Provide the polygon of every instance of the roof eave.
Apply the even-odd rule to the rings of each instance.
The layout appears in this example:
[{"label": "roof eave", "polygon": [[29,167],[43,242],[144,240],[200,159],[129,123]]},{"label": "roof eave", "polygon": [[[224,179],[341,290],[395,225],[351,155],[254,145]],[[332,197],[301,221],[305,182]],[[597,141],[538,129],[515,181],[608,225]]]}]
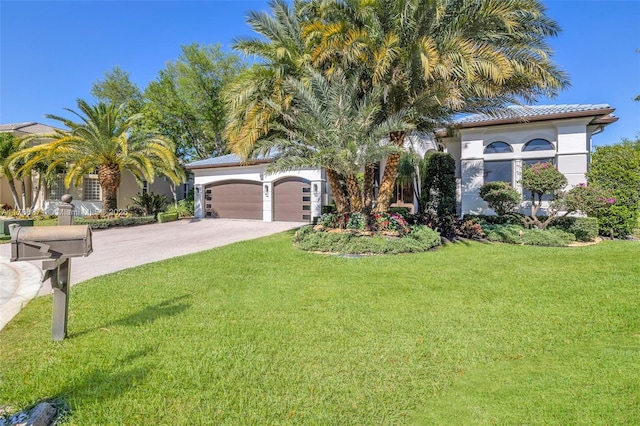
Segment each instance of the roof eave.
[{"label": "roof eave", "polygon": [[452,126],[458,129],[480,127],[485,127],[510,124],[517,124],[534,122],[547,121],[562,119],[588,117],[596,117],[592,122],[602,119],[606,119],[607,115],[612,121],[605,123],[608,124],[616,121],[617,117],[608,116],[615,111],[615,108],[603,108],[605,109],[590,110],[561,113],[527,117],[512,117],[495,120],[484,120],[459,124]]},{"label": "roof eave", "polygon": [[246,162],[238,162],[222,164],[198,165],[186,165],[185,168],[189,170],[207,169],[218,168],[238,167],[243,166],[248,166],[271,163],[274,160],[253,160]]}]

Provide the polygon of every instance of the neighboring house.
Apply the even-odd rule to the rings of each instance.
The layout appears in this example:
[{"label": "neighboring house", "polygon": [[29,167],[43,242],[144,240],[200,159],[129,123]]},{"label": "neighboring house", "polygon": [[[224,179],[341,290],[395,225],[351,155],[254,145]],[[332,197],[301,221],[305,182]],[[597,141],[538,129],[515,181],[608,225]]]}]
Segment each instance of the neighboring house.
[{"label": "neighboring house", "polygon": [[[87,174],[78,187],[65,188],[64,181],[64,173],[53,179],[52,183],[43,185],[35,210],[41,209],[50,214],[55,214],[62,195],[67,193],[73,196],[73,202],[79,215],[95,214],[102,211],[102,195],[97,174]],[[165,195],[169,200],[173,199],[170,181],[163,177],[156,177],[153,183],[143,182],[142,189],[137,183],[131,173],[124,171],[117,196],[119,209],[126,209],[131,203],[131,198],[140,192],[152,192]],[[41,134],[52,133],[56,128],[33,122],[23,123],[0,125],[0,132],[12,132],[16,138],[32,134]],[[0,180],[0,203],[14,204],[8,185],[7,179],[3,177]],[[27,180],[27,206],[31,206],[31,202],[35,197],[35,180],[32,176],[31,182]],[[178,199],[184,198],[191,188],[190,183],[186,183],[176,188],[176,195]]]},{"label": "neighboring house", "polygon": [[[458,214],[488,214],[493,213],[479,196],[479,189],[484,183],[492,181],[506,181],[522,193],[520,182],[523,165],[543,161],[552,161],[568,179],[568,188],[585,182],[591,151],[591,137],[618,119],[612,115],[614,109],[606,105],[585,105],[513,106],[496,115],[475,114],[456,120],[446,136],[436,142],[425,136],[414,135],[407,143],[420,153],[438,149],[451,153],[456,162],[456,174],[458,185]],[[285,173],[269,174],[265,170],[271,160],[267,157],[254,160],[244,164],[233,154],[190,163],[186,167],[195,175],[195,215],[200,218],[215,217],[259,219],[266,221],[310,221],[321,213],[321,207],[330,202],[330,193],[323,169],[297,170]],[[414,207],[416,202],[410,185],[398,185],[392,206]],[[383,160],[379,170],[385,170]]]}]

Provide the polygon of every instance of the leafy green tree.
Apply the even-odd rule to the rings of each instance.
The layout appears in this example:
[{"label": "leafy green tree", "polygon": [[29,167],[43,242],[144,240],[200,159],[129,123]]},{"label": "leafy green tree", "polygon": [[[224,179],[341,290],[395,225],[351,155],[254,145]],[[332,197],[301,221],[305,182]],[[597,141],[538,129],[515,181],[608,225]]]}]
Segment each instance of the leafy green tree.
[{"label": "leafy green tree", "polygon": [[610,208],[608,214],[599,218],[599,225],[601,229],[622,237],[631,234],[638,223],[640,204],[640,153],[637,149],[638,141],[623,140],[620,144],[597,147],[592,156],[592,161],[588,175],[589,184],[604,191],[608,191],[615,200],[615,205]]},{"label": "leafy green tree", "polygon": [[47,115],[46,117],[61,122],[68,130],[57,130],[52,134],[32,135],[24,140],[50,139],[50,142],[25,148],[9,157],[11,164],[23,163],[18,171],[30,170],[35,165],[41,162],[48,162],[48,170],[53,171],[61,167],[66,167],[65,185],[79,185],[85,175],[96,169],[102,192],[103,213],[117,208],[117,191],[121,181],[122,170],[130,171],[141,186],[143,179],[152,183],[156,174],[164,175],[176,184],[184,181],[185,175],[174,153],[176,148],[169,139],[160,135],[133,131],[137,122],[143,119],[141,113],[126,117],[124,113],[124,105],[116,106],[103,103],[92,105],[78,98],[77,102],[80,112],[66,109],[80,119],[79,123],[56,115]]},{"label": "leafy green tree", "polygon": [[[569,84],[566,76],[550,60],[551,50],[545,39],[560,32],[558,25],[545,15],[543,6],[537,0],[504,0],[499,2],[470,0],[440,0],[430,1],[408,0],[324,0],[308,8],[320,16],[310,16],[305,26],[305,32],[314,48],[312,56],[315,66],[330,72],[333,66],[359,70],[364,75],[363,88],[382,87],[385,94],[384,110],[388,115],[407,107],[415,111],[414,122],[418,129],[429,130],[447,121],[457,112],[484,111],[514,102],[532,102],[542,95],[552,97]],[[387,210],[393,191],[400,155],[392,155],[387,160],[378,198],[376,211]],[[406,132],[392,131],[389,138],[398,146],[403,148]]]},{"label": "leafy green tree", "polygon": [[148,120],[148,126],[173,140],[177,146],[177,155],[185,159],[194,160],[223,154],[227,151],[226,142],[223,136],[226,117],[226,113],[221,93],[225,84],[232,80],[245,66],[237,55],[224,53],[219,45],[202,46],[195,43],[182,46],[181,56],[174,62],[169,62],[164,69],[160,71],[156,80],[151,82],[143,93],[146,103],[143,111]]},{"label": "leafy green tree", "polygon": [[130,80],[130,73],[123,70],[117,66],[110,71],[105,72],[103,80],[99,80],[93,83],[91,90],[91,94],[95,97],[97,101],[115,105],[125,104],[124,111],[126,116],[138,113],[142,108],[145,102],[144,101],[142,92],[137,85]]},{"label": "leafy green tree", "polygon": [[435,212],[439,218],[456,214],[456,192],[455,161],[450,154],[442,152],[430,152],[425,155],[426,167],[423,177],[423,196],[426,209]]}]

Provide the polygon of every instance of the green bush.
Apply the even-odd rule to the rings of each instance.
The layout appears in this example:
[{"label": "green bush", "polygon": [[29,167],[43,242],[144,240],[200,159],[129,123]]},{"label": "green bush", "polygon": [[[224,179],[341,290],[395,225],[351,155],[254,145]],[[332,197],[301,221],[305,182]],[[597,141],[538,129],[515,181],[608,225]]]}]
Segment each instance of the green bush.
[{"label": "green bush", "polygon": [[500,216],[515,212],[519,208],[521,201],[521,197],[518,191],[505,182],[497,181],[495,182],[488,182],[480,188],[480,197]]},{"label": "green bush", "polygon": [[157,218],[157,219],[159,223],[162,223],[169,222],[178,220],[178,213],[176,212],[168,213],[170,212],[162,212],[158,213]]},{"label": "green bush", "polygon": [[168,202],[166,196],[160,194],[156,194],[152,192],[146,193],[139,193],[135,196],[131,198],[133,206],[138,207],[142,209],[146,215],[154,215],[154,217],[157,217],[158,213],[165,210]]},{"label": "green bush", "polygon": [[424,252],[440,245],[440,237],[438,233],[425,226],[412,227],[410,232],[401,238],[390,238],[379,235],[367,236],[349,232],[334,232],[314,231],[312,226],[307,226],[299,229],[296,234],[295,243],[302,250],[334,253],[355,254],[392,254],[418,252]]},{"label": "green bush", "polygon": [[166,212],[171,213],[177,213],[180,218],[191,217],[194,215],[194,203],[193,199],[184,199],[179,201],[178,201],[177,205],[173,204],[169,205]]},{"label": "green bush", "polygon": [[124,226],[133,226],[154,223],[156,219],[152,216],[143,216],[141,217],[120,217],[100,219],[87,219],[83,217],[78,217],[74,219],[74,224],[88,224],[91,229],[106,229],[111,227]]},{"label": "green bush", "polygon": [[521,216],[517,215],[507,215],[503,216],[491,215],[463,215],[463,221],[473,220],[479,223],[483,226],[488,225],[522,225]]},{"label": "green bush", "polygon": [[577,240],[573,234],[557,229],[540,230],[538,229],[524,229],[523,227],[515,225],[486,225],[483,228],[487,240],[495,242],[499,242],[513,244],[536,245],[541,246],[564,246]]},{"label": "green bush", "polygon": [[598,235],[598,219],[593,217],[577,217],[565,216],[567,217],[558,218],[553,221],[551,228],[556,228],[574,235],[577,241],[593,241]]}]

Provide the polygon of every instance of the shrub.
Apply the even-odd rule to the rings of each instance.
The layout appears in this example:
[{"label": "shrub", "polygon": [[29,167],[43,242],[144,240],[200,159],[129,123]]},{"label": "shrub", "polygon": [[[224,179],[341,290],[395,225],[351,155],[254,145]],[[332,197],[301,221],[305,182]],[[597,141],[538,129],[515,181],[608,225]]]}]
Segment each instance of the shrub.
[{"label": "shrub", "polygon": [[426,169],[422,181],[422,204],[425,205],[427,211],[431,211],[435,213],[439,216],[448,216],[456,214],[456,192],[455,161],[450,154],[442,152],[430,152],[425,155]]},{"label": "shrub", "polygon": [[162,212],[158,213],[157,218],[157,219],[159,223],[162,223],[169,222],[178,220],[178,213],[176,212],[168,213],[170,212]]},{"label": "shrub", "polygon": [[598,219],[594,217],[577,217],[565,216],[567,217],[558,218],[553,221],[550,229],[557,228],[574,235],[577,241],[592,241],[598,236]]},{"label": "shrub", "polygon": [[191,199],[182,199],[176,204],[172,204],[168,206],[166,211],[170,213],[177,213],[180,218],[188,217],[192,217],[194,214],[194,201]]},{"label": "shrub", "polygon": [[142,217],[119,217],[109,218],[93,219],[86,217],[77,217],[74,221],[75,224],[88,224],[91,229],[106,229],[111,227],[124,226],[133,226],[154,223],[156,219],[152,216],[144,216]]},{"label": "shrub", "polygon": [[367,227],[367,223],[366,216],[361,213],[357,212],[350,215],[347,221],[346,225],[346,229],[365,230]]},{"label": "shrub", "polygon": [[522,221],[518,215],[508,215],[504,216],[488,215],[463,215],[463,221],[469,220],[473,220],[479,222],[482,226],[489,225],[504,225],[508,224],[513,225],[522,225]]},{"label": "shrub", "polygon": [[152,215],[157,218],[158,213],[165,210],[168,202],[166,196],[160,194],[156,194],[152,192],[146,193],[139,193],[135,196],[131,198],[133,205],[138,207],[142,209],[146,215]]},{"label": "shrub", "polygon": [[556,168],[552,163],[546,162],[542,163],[536,163],[530,166],[523,167],[521,182],[525,190],[531,191],[532,196],[531,203],[531,215],[525,218],[525,223],[536,227],[540,229],[545,229],[560,209],[549,209],[549,216],[546,221],[542,221],[537,217],[537,213],[542,206],[543,196],[546,194],[553,194],[563,188],[567,185],[567,178],[560,172]]},{"label": "shrub", "polygon": [[518,209],[521,202],[521,196],[512,186],[505,182],[497,181],[487,183],[480,188],[480,197],[495,211],[497,215],[502,216],[515,212]]},{"label": "shrub", "polygon": [[404,234],[409,231],[407,221],[403,217],[395,213],[374,213],[372,217],[373,226],[375,231],[396,231]]},{"label": "shrub", "polygon": [[488,225],[483,227],[487,240],[495,242],[514,244],[536,245],[543,246],[564,246],[575,241],[575,236],[567,232],[557,229],[542,230],[538,229],[524,229],[523,227],[515,225]]},{"label": "shrub", "polygon": [[385,237],[381,235],[366,236],[345,232],[332,232],[314,231],[312,226],[306,226],[301,228],[296,232],[295,243],[302,250],[334,253],[357,254],[391,254],[427,251],[439,245],[441,240],[438,233],[425,226],[412,227],[409,233],[402,237]]},{"label": "shrub", "polygon": [[484,233],[481,224],[473,220],[464,220],[459,222],[456,231],[457,236],[469,239],[480,239],[484,237]]},{"label": "shrub", "polygon": [[615,205],[598,215],[599,220],[600,232],[622,237],[631,234],[640,217],[640,152],[633,146],[640,146],[638,141],[634,142],[624,139],[621,144],[597,147],[593,155],[588,176],[589,184],[605,191],[609,191],[616,200]]}]

